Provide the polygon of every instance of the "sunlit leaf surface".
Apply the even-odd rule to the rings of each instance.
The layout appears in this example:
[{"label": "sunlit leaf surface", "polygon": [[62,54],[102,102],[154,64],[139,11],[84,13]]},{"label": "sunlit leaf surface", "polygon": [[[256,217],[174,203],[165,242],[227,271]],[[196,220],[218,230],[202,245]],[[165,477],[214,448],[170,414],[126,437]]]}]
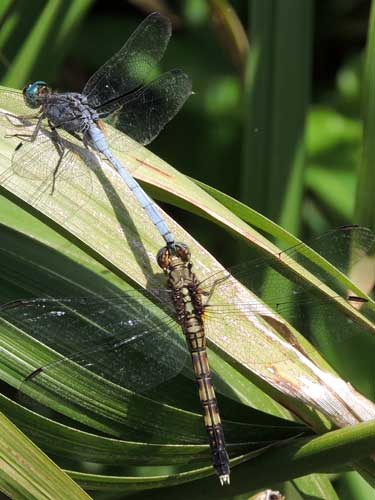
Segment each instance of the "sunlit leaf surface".
[{"label": "sunlit leaf surface", "polygon": [[[155,313],[167,325],[171,325],[165,314],[166,305],[162,301],[166,282],[155,263],[155,255],[162,244],[146,216],[113,170],[102,161],[77,143],[70,145],[70,155],[51,195],[50,178],[54,163],[53,149],[49,149],[48,130],[31,149],[36,155],[29,164],[22,156],[23,146],[14,154],[19,139],[3,137],[20,130],[16,121],[1,115],[1,136],[0,179],[2,193],[56,229],[116,274],[153,291],[151,299]],[[229,304],[231,308],[208,327],[208,339],[212,349],[247,377],[257,376],[254,380],[281,400],[288,395],[288,406],[313,424],[314,416],[296,402],[296,398],[322,411],[337,425],[345,425],[375,416],[374,407],[343,381],[330,372],[313,350],[284,319],[264,305],[234,278],[230,278],[221,290],[215,305]],[[118,380],[109,381],[75,364],[58,363],[53,377],[43,376],[30,388],[29,395],[95,429],[120,437],[126,424],[134,433],[145,432],[148,438],[153,434],[160,441],[166,428],[168,442],[203,442],[201,416],[139,394],[129,392],[129,387],[118,385]],[[141,179],[166,193],[169,198],[185,206],[190,206],[254,244],[270,256],[270,261],[314,288],[322,300],[326,300],[358,322],[364,330],[372,331],[373,325],[370,320],[312,274],[307,271],[286,254],[281,254],[244,222],[186,178],[142,147],[127,155],[118,155],[125,165]],[[20,335],[20,325],[9,316],[6,320],[3,339],[5,376],[8,383],[22,390],[25,378],[35,369],[57,358],[55,353]],[[195,270],[202,282],[213,283],[212,274],[224,271],[215,260],[173,221],[168,220],[176,240],[185,242],[190,247]],[[305,247],[300,246],[301,254],[359,295],[359,290],[325,261]],[[12,112],[22,113],[22,102],[17,94],[9,93],[2,105]],[[108,285],[104,289],[97,284],[94,295],[101,300],[120,291]],[[142,290],[127,292],[139,307],[143,304]],[[36,255],[27,257],[27,265],[41,269]],[[15,265],[17,258],[10,247],[4,250],[7,257]],[[51,267],[44,270],[50,280],[53,275],[52,258]],[[83,296],[94,293],[90,287],[81,289]],[[144,412],[145,406],[153,417],[151,421]],[[64,278],[63,269],[54,278]],[[38,285],[43,296],[43,280]],[[55,284],[51,283],[59,291],[58,280]],[[74,175],[69,177],[69,165]],[[292,345],[282,336],[293,340]],[[178,328],[171,326],[178,336]],[[29,288],[35,293],[35,284]]]}]

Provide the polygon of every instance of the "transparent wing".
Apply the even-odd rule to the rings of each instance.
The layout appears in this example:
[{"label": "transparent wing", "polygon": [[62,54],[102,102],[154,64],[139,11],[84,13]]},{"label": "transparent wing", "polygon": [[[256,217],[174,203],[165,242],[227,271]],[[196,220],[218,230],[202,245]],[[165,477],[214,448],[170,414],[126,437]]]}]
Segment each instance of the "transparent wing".
[{"label": "transparent wing", "polygon": [[15,91],[2,87],[0,90],[0,108],[12,113],[19,115],[29,115],[33,113],[33,112],[25,103],[22,92],[15,90]]},{"label": "transparent wing", "polygon": [[[87,157],[90,153],[82,147],[60,137],[58,145],[52,135],[47,129],[42,129],[33,142],[21,141],[13,154],[10,168],[3,172],[0,178],[0,184],[11,189],[14,183],[17,187],[17,192],[21,193],[26,201],[40,208],[51,201],[51,195],[60,196],[69,200],[71,210],[77,210],[85,204],[92,191],[92,181],[90,169],[87,165]],[[1,127],[9,135],[22,133],[31,136],[35,128],[35,123],[27,122],[28,126],[19,127],[23,123],[11,115],[1,115]],[[73,200],[70,187],[74,185],[82,193],[82,197],[75,196]]]},{"label": "transparent wing", "polygon": [[171,25],[169,20],[158,13],[153,13],[146,18],[133,33],[121,49],[93,74],[83,89],[83,94],[87,96],[90,106],[94,108],[102,107],[114,100],[140,87],[147,81],[162,57],[168,44],[171,34]]},{"label": "transparent wing", "polygon": [[[337,268],[337,276],[340,272],[348,273],[356,263],[372,252],[375,242],[375,234],[369,229],[358,226],[344,226],[327,232],[320,236],[315,238],[307,244],[301,243],[288,248],[273,257],[263,257],[253,259],[223,271],[211,275],[201,281],[200,287],[207,293],[213,289],[218,292],[232,286],[233,280],[239,281],[252,290],[258,295],[272,297],[274,305],[286,297],[280,286],[276,286],[274,279],[279,280],[279,278],[270,278],[266,275],[267,271],[277,270],[282,279],[285,275],[285,280],[289,277],[288,272],[283,264],[290,262],[298,263],[324,282],[336,277],[325,272],[324,267],[314,264],[310,257],[315,252],[332,264]],[[301,290],[305,289],[304,284],[295,284]],[[337,288],[337,292],[343,292],[342,288]],[[335,286],[334,281],[329,286]]]},{"label": "transparent wing", "polygon": [[[110,117],[110,123],[115,127],[129,136],[138,143],[144,145],[149,144],[178,112],[191,94],[192,88],[191,79],[182,71],[176,69],[165,73],[155,80],[130,96],[127,96],[121,99],[121,108]],[[110,146],[118,150],[129,151],[135,143],[128,143],[117,137],[117,140],[109,139]]]},{"label": "transparent wing", "polygon": [[[251,317],[261,316],[289,341],[297,347],[298,342],[289,328],[279,321],[280,316],[307,335],[311,325],[318,318],[333,321],[334,327],[326,331],[326,335],[336,336],[341,341],[352,338],[362,328],[355,324],[355,317],[347,316],[337,309],[336,299],[344,299],[353,309],[361,309],[362,314],[372,322],[374,318],[373,305],[363,302],[334,278],[341,272],[351,275],[357,266],[374,248],[375,235],[371,230],[359,227],[344,227],[327,233],[311,242],[309,246],[313,248],[337,268],[337,273],[330,274],[306,257],[311,252],[306,245],[300,244],[286,250],[274,258],[258,258],[228,270],[214,274],[201,282],[200,288],[207,297],[206,318],[207,329],[217,328],[217,322],[230,322],[234,329],[238,328],[238,323]],[[294,261],[309,271],[324,284],[317,287],[291,275],[282,263]],[[331,298],[323,296],[319,291],[320,286],[328,285],[338,295]],[[372,260],[365,272],[372,275],[372,289],[375,279],[375,266]],[[242,294],[238,281],[254,292],[254,297]],[[333,338],[326,337],[325,341],[329,343]]]},{"label": "transparent wing", "polygon": [[[78,365],[128,389],[145,392],[171,377],[185,365],[187,351],[181,329],[167,317],[161,317],[160,310],[147,300],[143,301],[131,293],[99,298],[80,298],[42,299],[16,302],[0,309],[0,317],[51,348],[52,359],[46,359],[46,363],[30,371],[28,378],[23,385],[25,390],[37,381],[39,376],[47,375],[50,380],[58,380],[62,373],[61,368],[72,369]],[[283,362],[288,356],[288,350],[279,351],[275,346],[273,338],[265,333],[262,341],[260,336],[254,337],[249,330],[248,317],[265,319],[295,347],[306,353],[291,329],[271,315],[267,306],[255,297],[245,300],[250,294],[239,289],[236,277],[241,277],[244,282],[252,283],[272,263],[272,259],[258,259],[236,269],[231,273],[215,274],[201,283],[202,292],[210,295],[204,316],[207,333],[215,331],[215,335],[226,335],[229,327],[233,339],[244,337],[238,344],[254,350],[257,354],[254,364],[268,365]],[[362,333],[361,326],[345,316],[338,318],[336,308],[330,308],[330,303],[315,295],[312,286],[297,284],[292,288],[283,281],[283,276],[271,274],[264,282],[263,290],[270,294],[264,301],[283,315],[288,313],[300,323],[304,333],[311,327],[319,327],[327,333],[327,341],[342,342],[356,339],[356,335]],[[352,269],[374,243],[374,233],[363,228],[347,228],[330,232],[315,241],[315,245],[340,267]],[[283,252],[283,259],[295,258],[302,253],[303,246],[299,245]],[[324,321],[321,325],[307,323],[305,318]],[[160,297],[160,290],[155,290],[155,295]],[[260,287],[253,290],[259,293]]]},{"label": "transparent wing", "polygon": [[145,392],[177,374],[185,364],[187,352],[183,336],[178,334],[179,329],[170,317],[160,316],[160,309],[148,302],[142,303],[139,297],[135,297],[131,294],[126,294],[120,298],[115,296],[103,299],[79,298],[40,299],[16,301],[6,304],[0,308],[0,318],[10,323],[40,342],[49,347],[52,361],[31,371],[20,389],[28,393],[28,385],[37,383],[37,379],[41,375],[54,378],[65,367],[81,366],[102,377],[129,390]]}]

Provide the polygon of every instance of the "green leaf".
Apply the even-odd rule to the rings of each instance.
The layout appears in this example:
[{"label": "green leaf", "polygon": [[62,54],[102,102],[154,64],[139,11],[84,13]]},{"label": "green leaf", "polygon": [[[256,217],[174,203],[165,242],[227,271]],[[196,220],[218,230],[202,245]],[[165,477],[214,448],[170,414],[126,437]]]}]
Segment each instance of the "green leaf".
[{"label": "green leaf", "polygon": [[357,472],[348,472],[340,476],[337,482],[336,486],[338,493],[341,498],[345,495],[350,495],[350,498],[369,498],[373,495],[374,489],[367,483],[363,480]]},{"label": "green leaf", "polygon": [[312,5],[310,1],[300,2],[285,0],[282,5],[277,2],[267,2],[254,0],[251,4],[250,29],[251,49],[249,53],[246,83],[246,102],[247,110],[244,142],[245,152],[241,183],[241,198],[248,204],[290,230],[297,232],[300,224],[301,200],[303,189],[304,152],[305,148],[304,125],[309,98],[310,78],[310,60],[312,32]]},{"label": "green leaf", "polygon": [[[216,478],[203,478],[205,469],[201,469],[202,479],[197,490],[195,483],[187,482],[182,488],[176,487],[181,477],[185,475],[185,481],[189,481],[191,474],[187,473],[166,476],[142,478],[142,481],[131,477],[110,477],[77,473],[69,473],[72,477],[88,490],[115,491],[121,491],[125,488],[129,491],[152,489],[152,491],[142,493],[142,498],[164,499],[173,498],[177,495],[182,500],[193,497],[198,500],[207,498],[208,493],[212,498],[228,498],[228,494],[233,496],[242,494],[252,490],[260,490],[269,486],[270,482],[275,483],[309,474],[315,471],[330,472],[341,469],[359,459],[371,455],[375,444],[375,424],[373,421],[330,432],[322,436],[309,439],[301,439],[289,444],[270,449],[249,461],[249,457],[243,456],[233,461],[232,480],[230,488],[224,488],[220,486]],[[330,494],[328,498],[332,498],[332,489],[326,484],[325,490]],[[154,488],[162,486],[169,487],[158,491]]]},{"label": "green leaf", "polygon": [[90,497],[42,452],[14,425],[2,414],[0,414],[1,433],[0,438],[0,490],[13,499],[43,498],[56,500],[69,498],[80,499],[89,499]]},{"label": "green leaf", "polygon": [[[152,284],[165,289],[165,279],[155,265],[154,257],[162,242],[156,239],[155,229],[117,175],[103,162],[73,144],[76,151],[85,156],[86,164],[78,162],[77,156],[71,156],[73,177],[61,176],[52,196],[49,186],[36,178],[38,173],[54,163],[53,150],[39,151],[40,145],[33,143],[33,150],[38,156],[26,176],[15,176],[11,163],[18,140],[6,138],[0,142],[0,173],[1,193],[52,227],[119,277],[146,287]],[[208,334],[209,345],[218,357],[218,367],[227,365],[241,373],[245,379],[236,385],[234,371],[220,373],[225,388],[226,373],[233,375],[235,397],[242,397],[241,384],[249,379],[290,408],[316,429],[327,427],[327,422],[305,405],[311,405],[320,410],[339,426],[375,416],[375,408],[350,386],[327,370],[325,364],[313,350],[283,318],[277,317],[277,322],[289,331],[316,361],[317,365],[285,341],[266,319],[276,319],[275,313],[264,309],[261,318],[244,318],[234,325],[232,318],[223,317]],[[114,436],[121,436],[125,425],[134,426],[138,435],[150,429],[161,441],[164,437],[171,444],[180,440],[204,442],[201,416],[194,412],[177,408],[162,399],[161,393],[152,399],[130,392],[76,366],[68,370],[56,366],[61,378],[50,380],[46,377],[38,377],[40,384],[35,384],[34,391],[43,402],[77,419],[84,415],[86,425]],[[337,307],[371,331],[374,324],[343,300],[339,301],[335,293],[292,259],[280,257],[280,252],[236,215],[146,149],[141,148],[118,156],[130,170],[170,200],[204,214],[269,255],[288,273],[316,287],[316,291],[337,303]],[[8,382],[17,387],[31,370],[57,357],[54,353],[23,335],[12,324],[4,324],[2,340],[5,355],[1,366]],[[72,265],[56,268],[57,255],[41,262],[28,243],[29,252],[23,260],[30,278],[36,270],[45,274],[48,280],[31,282],[30,289],[46,284],[56,288],[78,286],[87,291],[88,277],[82,268],[77,273]],[[201,280],[221,270],[221,266],[172,220],[167,219],[177,240],[183,241],[190,247],[195,268]],[[366,296],[348,279],[306,246],[300,246],[303,255],[357,293]],[[254,296],[234,281],[220,299],[225,303],[254,302]],[[1,97],[6,108],[22,114],[22,102],[17,94],[9,92]],[[237,436],[248,428],[227,420],[225,429]],[[2,116],[1,136],[18,130]],[[181,476],[182,480],[212,473],[212,468],[201,471],[192,471]],[[101,277],[94,286],[95,295],[102,296],[105,290],[114,290],[106,282],[106,287],[100,286]],[[259,221],[261,217],[237,205],[247,218],[255,218]],[[8,245],[8,261],[18,257],[13,245]],[[275,225],[263,218],[262,222],[272,231]],[[243,401],[250,402],[251,396],[247,395]],[[153,416],[151,421],[146,416],[146,411]],[[118,140],[129,140],[119,134]],[[17,153],[12,164],[17,165]]]},{"label": "green leaf", "polygon": [[375,151],[373,139],[375,131],[375,64],[374,60],[375,54],[375,6],[373,1],[372,3],[369,25],[366,59],[364,77],[364,96],[362,104],[362,111],[364,127],[363,132],[362,159],[359,165],[356,202],[356,220],[365,225],[374,229],[375,225],[375,206],[374,199],[375,181],[373,161]]},{"label": "green leaf", "polygon": [[296,498],[300,498],[308,500],[310,498],[323,498],[326,500],[339,500],[334,488],[331,483],[329,478],[325,475],[321,474],[309,474],[311,475],[301,477],[293,480],[294,491],[296,492]]}]

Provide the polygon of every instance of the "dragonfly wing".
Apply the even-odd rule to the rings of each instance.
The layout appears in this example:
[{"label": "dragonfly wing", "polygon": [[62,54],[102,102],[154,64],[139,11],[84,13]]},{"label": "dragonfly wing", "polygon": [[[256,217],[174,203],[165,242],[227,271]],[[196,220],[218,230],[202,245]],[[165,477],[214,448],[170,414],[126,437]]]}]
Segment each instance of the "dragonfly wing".
[{"label": "dragonfly wing", "polygon": [[[258,296],[264,296],[275,305],[279,304],[291,291],[289,283],[290,270],[289,266],[296,264],[302,266],[317,278],[333,287],[335,278],[342,272],[349,273],[353,267],[357,263],[372,251],[375,243],[375,234],[369,229],[357,226],[337,228],[313,239],[309,244],[299,243],[273,256],[256,258],[233,267],[227,270],[223,270],[209,276],[201,281],[200,287],[206,294],[219,295],[222,291],[232,287],[238,280]],[[296,275],[296,282],[293,286],[294,294],[306,290],[311,291],[315,286],[300,280]],[[316,252],[334,266],[336,270],[327,271],[324,261],[313,259]],[[336,289],[338,293],[344,293],[343,289],[338,285]],[[269,271],[270,277],[266,276]]]},{"label": "dragonfly wing", "polygon": [[122,96],[137,89],[147,81],[163,55],[168,44],[171,34],[171,25],[169,20],[158,13],[153,13],[146,18],[133,33],[121,49],[104,64],[88,81],[83,90],[83,94],[87,96],[90,106],[95,109],[117,99]]},{"label": "dragonfly wing", "polygon": [[17,115],[29,115],[33,112],[26,104],[24,100],[23,95],[21,91],[13,91],[9,89],[2,88],[0,91],[0,107],[6,110]]},{"label": "dragonfly wing", "polygon": [[160,317],[160,309],[150,303],[142,305],[140,299],[130,295],[124,295],[120,300],[117,296],[104,299],[70,298],[29,300],[16,302],[0,309],[0,317],[34,338],[49,348],[50,362],[32,371],[23,384],[34,383],[41,373],[52,378],[78,365],[111,382],[130,390],[144,392],[172,377],[181,370],[185,363],[187,353],[183,336],[178,334],[178,329],[169,317]]},{"label": "dragonfly wing", "polygon": [[[374,244],[374,233],[366,228],[350,227],[331,231],[311,242],[310,247],[303,244],[296,245],[282,252],[275,258],[261,258],[236,266],[232,270],[219,272],[202,281],[200,287],[207,296],[208,304],[206,311],[206,320],[223,322],[225,320],[239,325],[244,321],[261,317],[271,325],[294,346],[298,344],[285,320],[308,335],[310,327],[316,331],[316,318],[322,318],[336,325],[330,332],[331,338],[327,337],[326,342],[335,342],[334,335],[341,341],[348,340],[360,331],[359,324],[362,320],[365,328],[371,325],[356,313],[356,303],[340,278],[340,272],[348,273],[370,251]],[[312,247],[337,267],[329,270],[323,261],[321,266],[314,262]],[[363,317],[372,318],[370,306],[358,301]],[[299,279],[288,271],[288,264],[299,265],[301,274]],[[304,270],[309,271],[318,281],[315,286],[303,278]],[[348,308],[344,310],[337,306],[344,299]],[[250,294],[241,284],[253,291],[256,295]]]},{"label": "dragonfly wing", "polygon": [[[86,202],[92,191],[92,182],[91,173],[86,160],[87,151],[80,146],[62,138],[59,147],[48,130],[42,129],[33,142],[21,142],[15,150],[12,157],[11,166],[2,173],[0,179],[0,184],[16,192],[29,203],[40,208],[54,201],[53,195],[69,199],[69,210],[77,210]],[[13,127],[8,123],[3,123],[7,134],[21,133],[31,136],[36,124],[22,128]],[[71,194],[78,189],[83,193],[82,198]],[[2,116],[2,121],[8,119]],[[74,190],[70,189],[74,185]]]},{"label": "dragonfly wing", "polygon": [[[148,144],[157,137],[160,132],[172,118],[176,115],[192,92],[192,86],[190,77],[180,70],[176,69],[165,73],[155,80],[135,93],[122,99],[122,104],[120,109],[110,117],[110,123],[123,132],[138,143],[144,145]],[[117,141],[111,140],[110,145],[115,149],[123,151],[128,151],[134,147],[136,143],[124,141],[117,135]]]}]

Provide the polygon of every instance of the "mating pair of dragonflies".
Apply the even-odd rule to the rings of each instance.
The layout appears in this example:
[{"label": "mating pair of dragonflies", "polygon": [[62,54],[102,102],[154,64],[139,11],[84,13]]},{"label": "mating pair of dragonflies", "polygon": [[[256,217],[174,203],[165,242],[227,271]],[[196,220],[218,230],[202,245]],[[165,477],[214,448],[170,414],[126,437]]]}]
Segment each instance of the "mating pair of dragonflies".
[{"label": "mating pair of dragonflies", "polygon": [[[292,287],[287,279],[277,273],[264,277],[265,270],[271,266],[300,260],[309,269],[309,259],[303,256],[304,245],[298,245],[272,258],[262,258],[228,271],[222,271],[199,281],[193,272],[189,250],[185,245],[176,243],[157,207],[112,152],[117,150],[126,152],[151,142],[180,109],[191,93],[191,79],[180,70],[171,70],[145,86],[147,76],[153,73],[165,50],[171,34],[170,22],[156,12],[145,19],[121,49],[90,78],[81,93],[53,93],[43,81],[33,82],[24,89],[24,99],[28,107],[36,110],[33,116],[7,116],[8,120],[19,130],[14,133],[23,141],[14,153],[10,175],[39,180],[42,186],[38,196],[53,196],[61,180],[77,172],[88,172],[83,157],[76,152],[78,143],[105,158],[116,170],[134,194],[167,244],[158,254],[158,263],[167,275],[168,287],[152,286],[148,289],[147,307],[142,315],[125,320],[125,312],[134,310],[134,296],[131,292],[98,298],[94,296],[47,298],[16,300],[3,305],[0,309],[2,319],[42,342],[56,353],[57,359],[30,371],[22,384],[22,391],[33,395],[41,377],[54,379],[63,367],[74,363],[130,390],[145,393],[185,368],[186,351],[177,332],[176,322],[181,326],[188,344],[198,385],[214,466],[222,484],[229,484],[229,462],[205,347],[205,331],[218,328],[218,324],[228,320],[230,325],[257,317],[263,318],[277,333],[285,336],[285,325],[279,328],[274,313],[258,300],[232,296],[232,303],[223,304],[223,296],[237,286],[237,279],[256,292],[262,282],[266,303],[278,313],[298,322],[305,321],[306,310],[335,308],[335,300],[320,297],[323,292],[319,285],[298,283]],[[351,268],[373,245],[373,233],[363,228],[346,226],[316,240],[317,250],[344,270]],[[269,355],[260,348],[256,365],[282,362],[283,355],[270,361]],[[363,305],[362,300],[338,288],[337,297]],[[103,127],[101,120],[107,120],[133,140],[119,138],[110,127]],[[295,349],[300,348],[291,328],[286,335]],[[316,266],[313,275],[326,281],[327,275]],[[24,126],[33,124],[32,133],[25,136]],[[160,307],[151,305],[153,301],[168,313],[160,316]],[[309,355],[304,345],[303,354]]]}]

